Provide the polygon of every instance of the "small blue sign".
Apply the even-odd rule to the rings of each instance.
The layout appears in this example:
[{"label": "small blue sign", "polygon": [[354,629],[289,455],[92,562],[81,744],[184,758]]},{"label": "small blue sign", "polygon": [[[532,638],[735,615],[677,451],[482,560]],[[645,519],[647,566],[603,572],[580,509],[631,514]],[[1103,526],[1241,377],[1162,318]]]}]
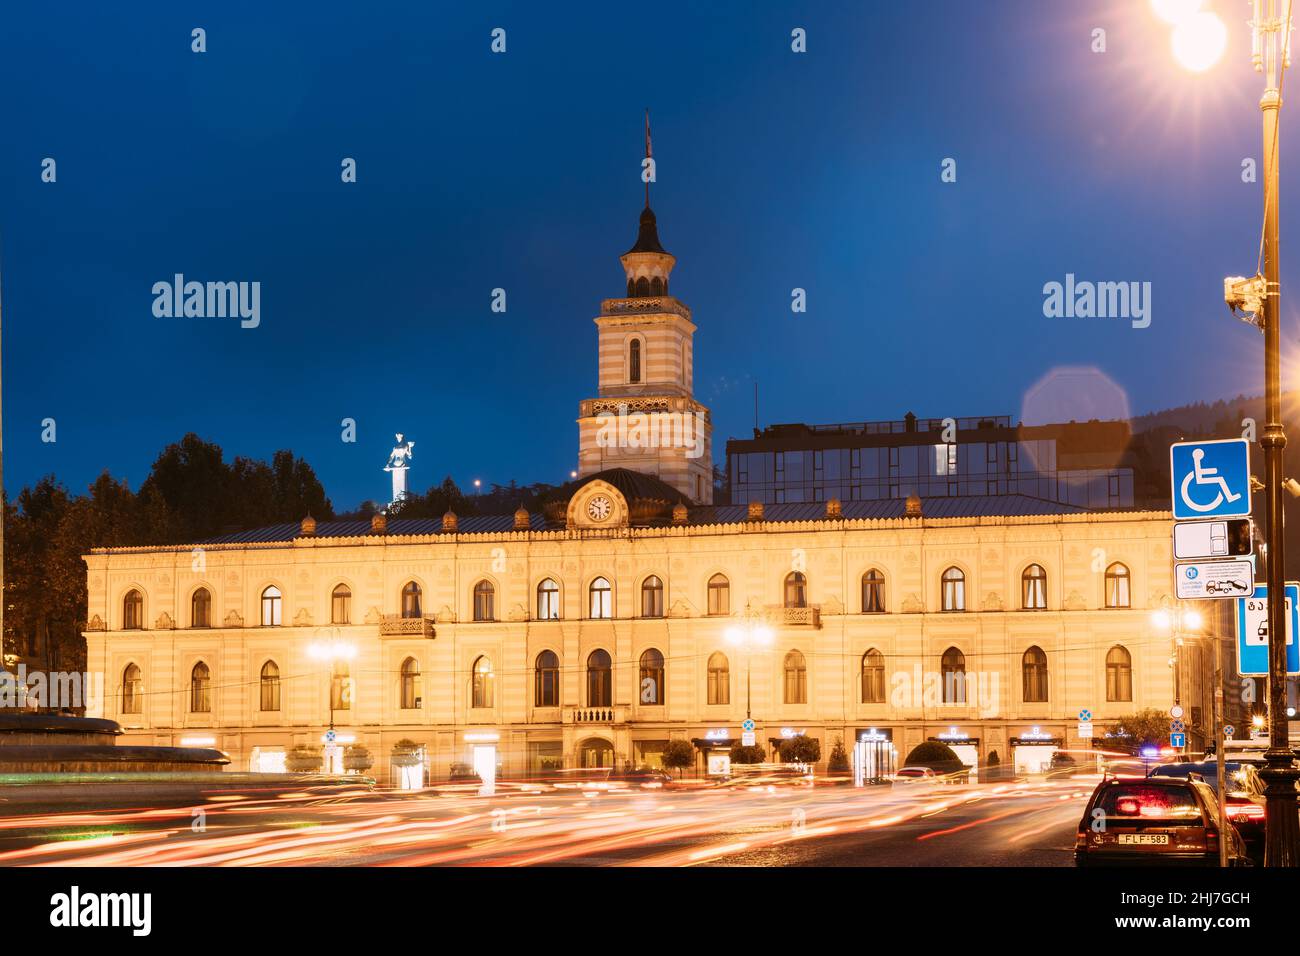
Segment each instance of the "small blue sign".
[{"label": "small blue sign", "polygon": [[1079,721],[1084,722],[1090,722],[1092,719],[1092,715],[1090,709],[1082,709],[1079,713]]},{"label": "small blue sign", "polygon": [[1181,720],[1173,720],[1171,723],[1171,731],[1176,733],[1185,731],[1185,723]]},{"label": "small blue sign", "polygon": [[1176,749],[1183,749],[1186,745],[1186,735],[1183,733],[1170,733],[1170,746]]},{"label": "small blue sign", "polygon": [[751,719],[747,719],[742,722],[742,730],[747,733],[755,731],[755,722]]},{"label": "small blue sign", "polygon": [[[1268,672],[1269,637],[1267,616],[1268,592],[1266,585],[1257,584],[1251,597],[1237,599],[1237,633],[1238,673],[1243,676],[1266,676]],[[1292,675],[1300,674],[1300,648],[1294,636],[1300,632],[1300,583],[1287,582],[1285,586],[1288,628],[1286,638],[1287,672]]]},{"label": "small blue sign", "polygon": [[337,735],[335,731],[331,729],[326,731],[325,738],[326,742],[331,743],[335,742]]},{"label": "small blue sign", "polygon": [[1249,516],[1251,510],[1250,487],[1249,443],[1244,439],[1234,439],[1176,443],[1170,446],[1173,514],[1177,520]]},{"label": "small blue sign", "polygon": [[1224,737],[1231,740],[1235,732],[1235,727],[1232,725],[1225,725],[1223,729]]}]

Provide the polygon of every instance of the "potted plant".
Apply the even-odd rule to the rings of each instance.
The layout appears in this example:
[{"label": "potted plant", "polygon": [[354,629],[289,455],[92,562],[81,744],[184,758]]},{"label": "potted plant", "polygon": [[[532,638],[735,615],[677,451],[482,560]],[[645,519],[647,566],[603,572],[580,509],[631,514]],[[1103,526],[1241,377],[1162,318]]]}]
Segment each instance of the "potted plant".
[{"label": "potted plant", "polygon": [[343,763],[345,771],[360,774],[370,769],[374,763],[371,753],[366,747],[359,745],[349,745],[344,752]]}]

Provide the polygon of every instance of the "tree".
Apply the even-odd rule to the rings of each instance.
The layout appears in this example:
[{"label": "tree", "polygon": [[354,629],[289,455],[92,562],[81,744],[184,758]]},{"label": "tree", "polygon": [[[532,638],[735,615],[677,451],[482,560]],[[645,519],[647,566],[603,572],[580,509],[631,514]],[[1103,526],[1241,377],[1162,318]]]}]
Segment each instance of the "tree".
[{"label": "tree", "polygon": [[828,773],[847,773],[850,769],[849,758],[841,738],[837,737],[834,742],[831,752],[828,759],[827,769]]},{"label": "tree", "polygon": [[732,764],[743,764],[748,765],[762,763],[766,761],[766,754],[762,746],[745,746],[738,742],[731,746],[730,757]]},{"label": "tree", "polygon": [[666,744],[661,756],[662,763],[665,768],[677,770],[680,778],[682,770],[693,766],[695,761],[695,750],[692,744],[685,740],[676,739],[670,741]]},{"label": "tree", "polygon": [[1106,736],[1105,741],[1107,748],[1121,751],[1131,754],[1138,754],[1146,747],[1159,746],[1167,742],[1170,731],[1170,718],[1167,712],[1153,708],[1148,708],[1105,725]]},{"label": "tree", "polygon": [[419,765],[422,759],[421,754],[421,746],[410,739],[404,738],[394,743],[391,760],[394,766],[403,767],[411,767]]},{"label": "tree", "polygon": [[782,740],[779,750],[782,761],[804,764],[816,764],[821,758],[821,748],[819,739],[800,734]]}]

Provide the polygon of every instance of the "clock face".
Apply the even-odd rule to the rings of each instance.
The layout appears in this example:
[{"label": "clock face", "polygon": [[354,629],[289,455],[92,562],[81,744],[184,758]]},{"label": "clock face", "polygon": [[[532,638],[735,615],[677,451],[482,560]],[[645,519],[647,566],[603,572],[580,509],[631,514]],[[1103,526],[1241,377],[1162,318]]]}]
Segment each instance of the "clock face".
[{"label": "clock face", "polygon": [[605,495],[598,495],[591,498],[587,505],[587,512],[590,518],[596,521],[602,521],[608,518],[611,513],[611,502]]}]

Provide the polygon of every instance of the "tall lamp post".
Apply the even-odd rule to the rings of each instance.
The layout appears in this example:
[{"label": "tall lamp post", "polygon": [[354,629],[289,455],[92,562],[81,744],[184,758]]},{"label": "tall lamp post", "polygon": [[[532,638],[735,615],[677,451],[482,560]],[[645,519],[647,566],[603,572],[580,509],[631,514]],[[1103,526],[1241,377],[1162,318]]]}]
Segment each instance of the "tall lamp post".
[{"label": "tall lamp post", "polygon": [[[1288,728],[1285,630],[1283,512],[1283,461],[1286,439],[1281,418],[1280,353],[1279,186],[1278,135],[1284,69],[1290,65],[1290,51],[1292,0],[1253,0],[1251,60],[1256,71],[1265,74],[1265,89],[1259,103],[1263,120],[1263,170],[1264,220],[1259,252],[1260,268],[1254,278],[1230,277],[1224,281],[1228,306],[1259,326],[1265,335],[1265,425],[1260,441],[1264,451],[1267,555],[1265,574],[1269,597],[1267,618],[1269,632],[1268,707],[1270,744],[1261,775],[1265,782],[1266,814],[1265,867],[1292,867],[1300,865],[1300,818],[1297,813],[1296,781],[1300,774],[1294,767]],[[1188,69],[1201,72],[1216,63],[1226,44],[1226,28],[1215,14],[1200,9],[1200,0],[1150,0],[1155,13],[1173,24],[1172,47],[1175,57]]]},{"label": "tall lamp post", "polygon": [[1265,780],[1266,818],[1265,867],[1293,867],[1300,864],[1300,819],[1297,815],[1296,772],[1289,743],[1287,696],[1285,577],[1283,522],[1284,485],[1283,462],[1286,439],[1281,419],[1280,354],[1279,189],[1278,134],[1283,70],[1290,62],[1291,0],[1254,0],[1252,64],[1265,75],[1265,90],[1259,104],[1263,115],[1264,223],[1261,252],[1264,284],[1258,321],[1265,335],[1265,425],[1261,443],[1264,449],[1268,558],[1266,573],[1268,589],[1269,666],[1268,683],[1270,742],[1261,776]]},{"label": "tall lamp post", "polygon": [[751,706],[752,700],[751,661],[754,647],[764,648],[771,646],[774,640],[774,632],[762,612],[753,610],[747,601],[744,611],[736,624],[729,627],[726,632],[726,638],[730,644],[745,648],[746,668],[746,720],[752,719]]}]

